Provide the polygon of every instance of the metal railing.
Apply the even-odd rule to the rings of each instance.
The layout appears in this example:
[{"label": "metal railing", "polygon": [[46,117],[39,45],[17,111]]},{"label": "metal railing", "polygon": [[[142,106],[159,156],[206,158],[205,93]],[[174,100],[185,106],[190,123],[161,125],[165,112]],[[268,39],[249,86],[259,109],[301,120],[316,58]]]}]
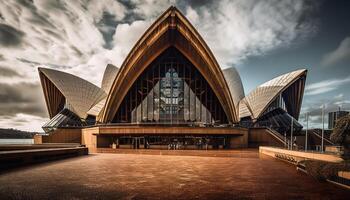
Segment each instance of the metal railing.
[{"label": "metal railing", "polygon": [[[322,136],[320,132],[318,131],[321,131],[317,129],[313,129],[311,133],[312,133],[318,137],[322,140]],[[323,137],[323,141],[324,140],[329,143],[329,144],[334,145],[334,144],[330,139]]]},{"label": "metal railing", "polygon": [[280,133],[273,129],[268,127],[266,127],[266,131],[267,129],[269,133],[281,142],[283,143],[284,147],[289,146],[287,145],[289,142],[289,140],[288,140],[281,135]]}]

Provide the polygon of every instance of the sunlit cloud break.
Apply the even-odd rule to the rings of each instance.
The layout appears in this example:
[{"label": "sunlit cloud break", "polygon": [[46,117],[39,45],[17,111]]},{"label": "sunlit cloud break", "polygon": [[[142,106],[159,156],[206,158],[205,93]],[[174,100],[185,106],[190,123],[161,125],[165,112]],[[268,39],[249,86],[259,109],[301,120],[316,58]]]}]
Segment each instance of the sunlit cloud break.
[{"label": "sunlit cloud break", "polygon": [[310,84],[306,86],[305,91],[305,95],[316,95],[321,94],[332,91],[336,90],[339,87],[344,85],[350,83],[350,76],[343,79],[334,79],[326,80],[319,82]]}]

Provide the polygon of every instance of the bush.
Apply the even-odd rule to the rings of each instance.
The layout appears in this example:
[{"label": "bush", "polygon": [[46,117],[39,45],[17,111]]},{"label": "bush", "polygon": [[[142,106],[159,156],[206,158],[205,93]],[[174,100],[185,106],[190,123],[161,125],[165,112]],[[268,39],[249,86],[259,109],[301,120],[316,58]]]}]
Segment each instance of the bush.
[{"label": "bush", "polygon": [[339,171],[350,171],[350,163],[348,162],[336,163],[332,163],[321,161],[312,160],[309,160],[305,161],[305,167],[309,175],[310,175],[316,179],[323,181],[321,180],[331,179],[337,176]]},{"label": "bush", "polygon": [[331,135],[330,138],[333,143],[341,145],[346,145],[346,136],[350,136],[350,115],[349,115],[342,117],[337,120],[335,126]]}]

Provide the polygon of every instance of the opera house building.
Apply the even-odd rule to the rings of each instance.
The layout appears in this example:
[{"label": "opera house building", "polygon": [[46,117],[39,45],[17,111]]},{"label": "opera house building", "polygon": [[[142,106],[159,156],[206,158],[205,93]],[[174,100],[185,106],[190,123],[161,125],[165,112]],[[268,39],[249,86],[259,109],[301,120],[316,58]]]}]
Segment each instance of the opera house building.
[{"label": "opera house building", "polygon": [[56,143],[80,143],[87,146],[89,150],[94,151],[123,148],[146,149],[216,149],[239,148],[264,144],[275,145],[283,145],[283,135],[293,128],[295,132],[300,131],[303,127],[297,122],[299,115],[303,96],[307,70],[302,69],[284,74],[269,81],[259,86],[245,96],[240,76],[235,68],[222,69],[204,40],[186,18],[174,7],[170,7],[150,26],[134,46],[123,62],[121,66],[108,65],[105,69],[101,86],[96,86],[88,81],[68,73],[46,68],[39,68],[39,74],[45,98],[50,120],[44,124],[43,128],[47,135],[42,135],[41,142]]}]

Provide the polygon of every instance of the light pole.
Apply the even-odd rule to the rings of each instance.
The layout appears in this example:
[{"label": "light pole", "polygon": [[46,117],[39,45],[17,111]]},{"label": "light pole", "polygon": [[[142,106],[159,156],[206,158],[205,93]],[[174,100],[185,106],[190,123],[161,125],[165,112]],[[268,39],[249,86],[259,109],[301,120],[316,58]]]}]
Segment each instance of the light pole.
[{"label": "light pole", "polygon": [[305,151],[307,151],[308,141],[308,113],[305,114],[306,122],[306,126],[305,141]]},{"label": "light pole", "polygon": [[325,151],[324,150],[324,112],[325,106],[323,103],[322,110],[322,127],[321,142],[321,152]]},{"label": "light pole", "polygon": [[293,150],[293,123],[294,121],[292,115],[291,118],[291,137],[290,141],[291,145],[291,150]]}]

